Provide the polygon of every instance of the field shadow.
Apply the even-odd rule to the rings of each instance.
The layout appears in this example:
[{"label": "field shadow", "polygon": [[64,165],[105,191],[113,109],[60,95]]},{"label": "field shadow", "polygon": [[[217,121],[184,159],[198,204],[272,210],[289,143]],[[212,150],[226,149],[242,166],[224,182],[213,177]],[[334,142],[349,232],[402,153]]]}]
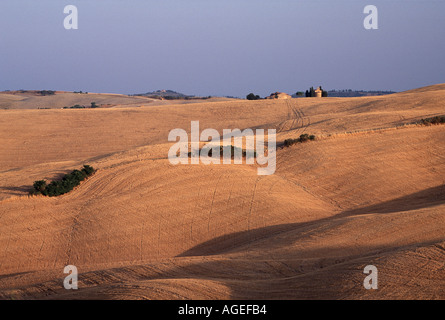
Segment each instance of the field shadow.
[{"label": "field shadow", "polygon": [[20,194],[30,192],[28,191],[32,190],[32,186],[28,185],[23,185],[21,186],[4,186],[0,187],[0,190],[7,191],[5,192],[16,194]]},{"label": "field shadow", "polygon": [[343,216],[352,215],[358,215],[372,213],[383,213],[404,212],[412,210],[421,209],[440,205],[445,203],[445,184],[430,188],[405,196],[373,205],[345,211],[339,214]]},{"label": "field shadow", "polygon": [[[9,194],[17,195],[21,195],[24,193],[28,193],[33,190],[33,183],[28,184],[30,185],[12,186],[0,186],[0,191],[3,191]],[[46,180],[48,183],[52,181],[57,181],[62,180],[62,179],[66,174],[70,172],[71,171],[64,170],[60,170],[52,174],[50,178],[35,179],[38,180]]]},{"label": "field shadow", "polygon": [[230,252],[236,252],[253,242],[269,238],[276,235],[291,231],[295,233],[292,237],[293,241],[297,241],[303,237],[309,237],[315,232],[321,231],[314,226],[319,226],[326,222],[333,223],[337,226],[343,223],[342,218],[355,215],[361,215],[378,213],[387,214],[397,212],[405,212],[413,210],[437,206],[445,203],[445,185],[429,188],[412,194],[374,205],[345,211],[332,216],[307,222],[276,225],[257,229],[241,231],[217,237],[197,245],[189,249],[178,255],[178,257],[214,255],[224,254]]},{"label": "field shadow", "polygon": [[[38,297],[33,296],[35,289],[31,286],[23,290],[22,298],[31,297],[39,299],[55,299],[59,300],[88,299],[112,300],[116,299],[172,299],[217,300],[221,299],[252,300],[287,300],[354,299],[370,297],[374,299],[385,298],[389,291],[379,290],[370,295],[363,287],[363,270],[366,265],[372,264],[380,268],[380,263],[398,252],[435,245],[439,239],[403,246],[389,245],[363,246],[359,252],[352,253],[352,248],[331,248],[335,254],[325,258],[323,248],[302,249],[296,252],[310,258],[294,259],[290,257],[275,259],[269,256],[229,258],[223,257],[210,260],[186,261],[182,263],[172,263],[170,268],[165,268],[165,261],[106,269],[87,272],[80,275],[80,286],[83,290],[64,290],[62,284],[63,279],[52,280],[38,285]],[[228,291],[214,291],[200,285],[208,281],[213,281],[225,287]],[[391,281],[401,284],[399,275]],[[191,296],[182,296],[184,287]],[[439,288],[433,288],[434,294],[438,295]],[[194,290],[198,291],[198,299],[195,295]],[[382,282],[382,288],[387,284]]]},{"label": "field shadow", "polygon": [[238,252],[253,242],[262,240],[284,233],[292,231],[305,230],[304,237],[309,236],[311,232],[307,230],[316,225],[323,222],[332,219],[332,217],[326,218],[308,222],[284,224],[271,226],[250,230],[241,231],[217,237],[197,245],[176,256],[179,257],[202,256],[207,256],[225,254],[229,252]]},{"label": "field shadow", "polygon": [[[328,217],[308,222],[284,224],[237,232],[215,238],[197,245],[177,255],[178,261],[166,269],[156,267],[157,262],[88,272],[82,275],[82,284],[87,287],[79,292],[79,298],[112,299],[119,297],[135,297],[140,294],[144,297],[149,297],[146,293],[157,288],[159,280],[161,284],[160,290],[168,290],[168,282],[174,287],[178,279],[189,285],[189,280],[215,281],[227,287],[229,291],[228,296],[232,299],[345,299],[365,297],[368,292],[363,289],[363,268],[369,264],[377,264],[386,256],[390,256],[404,250],[432,245],[445,239],[438,239],[400,246],[396,244],[342,247],[328,246],[312,248],[296,247],[287,253],[277,252],[279,259],[268,254],[287,246],[292,249],[292,244],[321,233],[330,232],[348,221],[348,216],[378,213],[405,212],[411,210],[430,207],[445,203],[445,184],[375,205],[347,211]],[[44,299],[76,299],[76,292],[68,292],[61,287],[61,279],[45,283],[40,288]],[[256,250],[256,255],[249,255],[250,246],[261,249],[263,240],[267,245],[268,251]],[[223,254],[245,252],[245,255],[217,257]],[[23,292],[25,296],[35,294],[31,286]],[[209,296],[215,300],[219,296]],[[159,264],[165,266],[165,260]],[[384,290],[377,293],[385,294]],[[174,296],[175,290],[170,292]]]}]

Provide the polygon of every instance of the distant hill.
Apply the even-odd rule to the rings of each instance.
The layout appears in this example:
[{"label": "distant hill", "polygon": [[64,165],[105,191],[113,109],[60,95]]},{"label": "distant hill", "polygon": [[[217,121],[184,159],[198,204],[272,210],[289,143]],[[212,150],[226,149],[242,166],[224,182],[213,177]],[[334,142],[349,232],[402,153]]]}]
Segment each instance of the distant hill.
[{"label": "distant hill", "polygon": [[112,107],[138,107],[149,104],[156,103],[156,100],[140,96],[135,96],[131,97],[127,95],[108,93],[95,93],[78,91],[74,92],[47,90],[17,90],[13,91],[6,91],[0,92],[0,109],[40,109],[57,108],[57,109],[74,107],[90,106],[93,102],[98,106],[105,108]]},{"label": "distant hill", "polygon": [[[373,96],[378,96],[392,94],[397,93],[394,91],[371,91],[359,90],[345,89],[343,90],[333,90],[327,91],[328,93],[328,97],[354,97]],[[300,96],[295,93],[291,95],[294,98],[298,98],[305,97],[304,92],[300,92]]]},{"label": "distant hill", "polygon": [[186,99],[206,99],[210,98],[210,96],[206,97],[199,97],[192,95],[188,95],[171,90],[156,90],[158,91],[149,92],[141,94],[135,94],[132,96],[142,96],[157,99],[163,100]]},{"label": "distant hill", "polygon": [[141,94],[134,94],[137,96],[147,96],[152,97],[150,96],[165,97],[171,97],[184,98],[190,96],[188,95],[171,90],[156,90],[158,91],[154,91]]},{"label": "distant hill", "polygon": [[348,89],[346,90],[332,90],[328,91],[328,97],[352,97],[373,96],[378,96],[392,94],[397,92],[391,91],[368,91],[360,90],[360,91]]}]

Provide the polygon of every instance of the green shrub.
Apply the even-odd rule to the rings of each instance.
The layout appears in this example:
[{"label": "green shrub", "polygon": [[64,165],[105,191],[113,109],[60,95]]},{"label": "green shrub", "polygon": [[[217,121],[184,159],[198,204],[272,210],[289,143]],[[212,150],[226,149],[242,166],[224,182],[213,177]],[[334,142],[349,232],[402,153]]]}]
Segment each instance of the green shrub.
[{"label": "green shrub", "polygon": [[33,190],[30,191],[30,194],[41,194],[47,196],[58,196],[69,192],[70,191],[88,177],[92,175],[96,170],[92,167],[88,165],[84,165],[81,170],[74,170],[70,173],[63,176],[62,180],[56,181],[52,181],[48,184],[43,180],[35,181],[33,185]]},{"label": "green shrub", "polygon": [[[234,158],[235,150],[239,151],[241,149],[240,148],[239,148],[232,145],[228,146],[220,146],[220,150],[219,151],[220,157],[223,157],[224,155],[224,150],[230,149],[231,158],[233,159]],[[248,153],[252,153],[251,154],[255,159],[257,156],[257,155],[256,151],[250,151],[243,149],[242,148],[241,151],[242,157],[247,157]],[[208,156],[210,157],[214,154],[213,153],[211,148],[208,152]],[[193,153],[189,152],[187,157],[191,157]]]},{"label": "green shrub", "polygon": [[251,93],[247,95],[246,98],[248,100],[257,100],[261,99],[259,95],[255,95],[254,93]]},{"label": "green shrub", "polygon": [[63,107],[63,109],[80,109],[93,108],[97,108],[101,107],[94,102],[93,101],[89,107],[88,107],[81,105],[79,105],[77,104],[70,107]]},{"label": "green shrub", "polygon": [[430,126],[428,125],[433,125],[444,124],[445,122],[445,116],[435,116],[435,117],[423,119],[420,120],[420,124]]},{"label": "green shrub", "polygon": [[[235,152],[239,152],[240,148],[239,148],[232,145],[228,146],[221,146],[220,149],[220,155],[223,156],[224,156],[224,150],[230,149],[231,158],[233,159],[235,154]],[[247,157],[248,151],[244,149],[241,149],[242,158],[243,157]],[[255,158],[257,157],[256,151],[250,151],[251,155]],[[211,151],[210,150],[209,155],[211,155]]]},{"label": "green shrub", "polygon": [[92,175],[96,170],[92,167],[88,165],[84,165],[84,167],[80,170],[83,172],[88,176]]},{"label": "green shrub", "polygon": [[284,140],[284,146],[287,147],[294,145],[294,144],[306,142],[310,140],[312,141],[316,139],[315,135],[303,134],[301,134],[299,138],[295,139],[288,139]]},{"label": "green shrub", "polygon": [[38,91],[36,92],[42,96],[50,95],[54,95],[55,93],[55,91],[51,90],[40,90],[42,91]]},{"label": "green shrub", "polygon": [[68,108],[73,109],[84,109],[85,107],[86,106],[82,106],[77,104]]},{"label": "green shrub", "polygon": [[47,184],[45,180],[37,180],[39,181],[35,181],[33,185],[33,189],[30,192],[30,194],[41,194],[46,190]]},{"label": "green shrub", "polygon": [[309,135],[307,134],[301,134],[299,138],[300,142],[304,142],[309,140]]}]

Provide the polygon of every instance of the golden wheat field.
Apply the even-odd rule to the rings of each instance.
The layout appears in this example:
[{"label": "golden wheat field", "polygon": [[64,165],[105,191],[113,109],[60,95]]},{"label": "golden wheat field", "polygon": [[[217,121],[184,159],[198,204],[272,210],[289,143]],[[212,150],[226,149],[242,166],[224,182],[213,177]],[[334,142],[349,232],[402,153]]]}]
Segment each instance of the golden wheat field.
[{"label": "golden wheat field", "polygon": [[[445,125],[422,126],[414,123],[420,119],[445,114],[445,83],[419,89],[383,96],[352,98],[302,98],[287,100],[261,100],[217,99],[195,103],[159,103],[148,98],[101,94],[82,95],[60,91],[51,97],[37,97],[5,92],[0,95],[0,299],[445,299]],[[275,175],[257,176],[257,165],[171,165],[166,156],[172,143],[167,140],[169,131],[175,128],[190,130],[190,121],[199,120],[201,128],[230,129],[236,128],[277,129],[277,144],[305,133],[316,135],[315,141],[278,148]],[[35,180],[53,180],[84,164],[92,165],[98,171],[71,192],[58,197],[29,196],[28,191]],[[73,264],[79,269],[79,290],[64,290],[64,268]],[[376,265],[379,276],[379,290],[366,290],[363,285],[366,265]],[[60,109],[64,106],[87,103],[95,101],[108,107],[92,109]]]}]

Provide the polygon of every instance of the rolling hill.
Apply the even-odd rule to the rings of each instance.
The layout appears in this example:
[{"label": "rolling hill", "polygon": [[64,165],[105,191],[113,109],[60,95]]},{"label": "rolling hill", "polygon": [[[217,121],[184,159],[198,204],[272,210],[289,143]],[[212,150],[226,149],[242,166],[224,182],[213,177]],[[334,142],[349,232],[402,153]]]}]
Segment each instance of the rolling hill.
[{"label": "rolling hill", "polygon": [[[208,101],[200,103],[132,106],[132,101],[127,107],[72,110],[44,110],[13,108],[14,102],[0,102],[10,110],[0,110],[0,279],[0,298],[5,299],[411,299],[445,299],[445,125],[424,126],[415,124],[419,119],[445,114],[445,83],[434,86],[383,96],[348,98],[302,98],[289,100],[229,101]],[[317,135],[315,141],[277,149],[277,171],[271,176],[258,176],[256,165],[171,165],[167,159],[169,130],[177,128],[189,129],[192,120],[199,120],[201,128],[214,128],[221,132],[226,128],[276,128],[278,144],[304,133]],[[55,178],[83,164],[89,164],[98,169],[97,173],[68,194],[55,198],[26,195],[34,180]],[[69,291],[63,288],[64,268],[69,263],[80,269],[79,290]],[[379,290],[366,290],[363,286],[365,265],[375,265],[379,271]],[[64,101],[77,102],[70,92]]]}]

